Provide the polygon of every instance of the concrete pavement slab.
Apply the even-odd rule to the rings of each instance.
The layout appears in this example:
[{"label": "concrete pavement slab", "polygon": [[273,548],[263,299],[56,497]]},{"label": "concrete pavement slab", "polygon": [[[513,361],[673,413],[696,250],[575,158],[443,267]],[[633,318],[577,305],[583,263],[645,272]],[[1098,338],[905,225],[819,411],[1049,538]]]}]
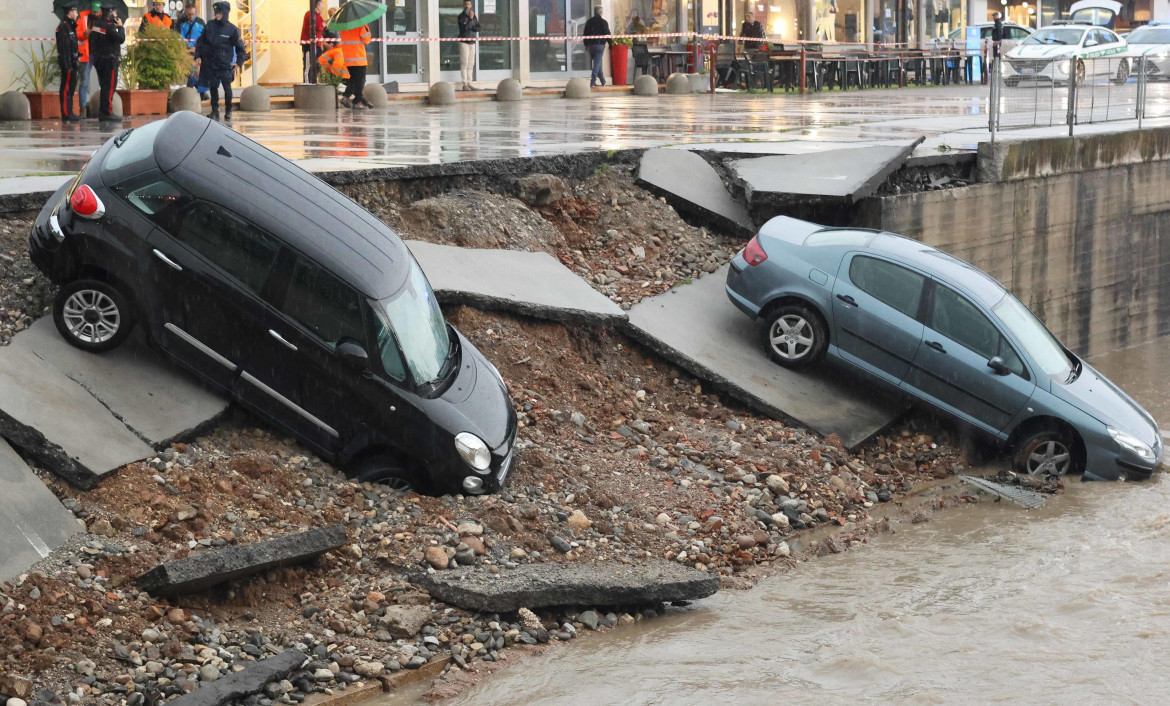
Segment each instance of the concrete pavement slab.
[{"label": "concrete pavement slab", "polygon": [[413,241],[406,242],[430,281],[438,299],[444,303],[469,305],[488,310],[495,309],[553,321],[605,324],[624,321],[627,316],[623,310],[547,253],[485,249],[471,249]]},{"label": "concrete pavement slab", "polygon": [[888,176],[909,159],[921,138],[909,144],[841,149],[802,154],[766,156],[729,161],[728,167],[737,184],[742,188],[749,203],[755,204],[779,197],[794,195],[821,197],[841,200],[847,203],[872,195]]},{"label": "concrete pavement slab", "polygon": [[62,338],[49,317],[44,317],[13,339],[10,348],[29,351],[83,387],[142,439],[158,449],[177,438],[188,436],[215,420],[229,408],[228,400],[210,391],[188,374],[147,346],[144,334],[140,326],[122,347],[101,355],[90,354],[71,346]]},{"label": "concrete pavement slab", "polygon": [[14,578],[37,562],[47,557],[51,550],[65,543],[69,537],[82,530],[82,526],[4,440],[0,438],[0,582]]},{"label": "concrete pavement slab", "polygon": [[690,151],[671,149],[649,149],[640,158],[637,176],[638,182],[656,194],[663,196],[678,210],[712,222],[730,232],[751,233],[754,229],[746,207],[731,196],[718,172],[702,157]]},{"label": "concrete pavement slab", "polygon": [[633,336],[669,360],[749,406],[777,418],[792,420],[824,435],[836,433],[847,448],[854,448],[896,420],[908,407],[889,399],[874,387],[852,385],[831,368],[812,371],[792,371],[772,363],[760,349],[755,324],[728,301],[724,288],[727,271],[727,265],[714,273],[663,294],[643,301],[629,310],[629,329]]},{"label": "concrete pavement slab", "polygon": [[152,455],[154,450],[116,418],[101,402],[59,370],[46,363],[32,351],[10,345],[0,350],[0,435],[38,460],[46,467],[80,488],[91,488],[105,475],[117,468]]}]

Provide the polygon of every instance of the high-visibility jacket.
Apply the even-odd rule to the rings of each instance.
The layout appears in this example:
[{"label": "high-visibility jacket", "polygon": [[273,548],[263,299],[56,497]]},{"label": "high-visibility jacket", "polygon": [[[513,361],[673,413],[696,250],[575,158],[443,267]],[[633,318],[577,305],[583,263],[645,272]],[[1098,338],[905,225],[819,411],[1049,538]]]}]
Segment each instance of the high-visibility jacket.
[{"label": "high-visibility jacket", "polygon": [[346,66],[367,66],[367,58],[365,45],[371,41],[372,35],[367,25],[349,30],[345,30],[340,33],[340,47],[344,54]]},{"label": "high-visibility jacket", "polygon": [[78,51],[79,55],[79,61],[84,64],[88,64],[90,60],[89,44],[88,39],[88,17],[91,10],[84,10],[79,13],[79,18],[77,22]]},{"label": "high-visibility jacket", "polygon": [[350,74],[346,66],[345,57],[343,51],[338,47],[333,47],[317,58],[323,68],[327,68],[331,73],[344,79],[350,79]]},{"label": "high-visibility jacket", "polygon": [[152,11],[144,15],[143,22],[146,24],[164,28],[171,29],[172,25],[172,18],[166,14],[156,14]]}]

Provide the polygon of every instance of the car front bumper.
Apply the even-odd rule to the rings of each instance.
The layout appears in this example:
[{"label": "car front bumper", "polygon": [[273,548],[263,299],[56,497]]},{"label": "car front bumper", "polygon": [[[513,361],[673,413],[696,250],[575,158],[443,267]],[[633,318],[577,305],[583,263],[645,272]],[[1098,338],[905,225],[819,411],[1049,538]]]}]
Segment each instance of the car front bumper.
[{"label": "car front bumper", "polygon": [[1154,473],[1165,458],[1165,445],[1159,436],[1153,448],[1155,457],[1153,461],[1146,460],[1129,451],[1120,449],[1114,441],[1106,436],[1095,444],[1087,444],[1084,479],[1105,481],[1122,480],[1146,480]]}]

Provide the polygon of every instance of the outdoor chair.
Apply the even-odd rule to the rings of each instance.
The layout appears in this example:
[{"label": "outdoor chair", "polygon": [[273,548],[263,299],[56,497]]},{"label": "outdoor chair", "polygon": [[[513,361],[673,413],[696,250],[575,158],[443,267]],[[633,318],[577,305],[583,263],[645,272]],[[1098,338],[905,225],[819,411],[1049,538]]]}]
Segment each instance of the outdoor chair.
[{"label": "outdoor chair", "polygon": [[759,50],[745,51],[743,59],[740,63],[739,80],[741,87],[746,90],[755,89],[765,89],[771,92],[773,88],[769,66],[769,60],[767,52]]},{"label": "outdoor chair", "polygon": [[716,74],[717,87],[730,88],[737,87],[740,81],[739,74],[739,64],[735,56],[735,45],[731,42],[723,42],[718,45],[713,60],[713,69]]},{"label": "outdoor chair", "polygon": [[652,75],[652,58],[646,44],[641,42],[636,42],[631,45],[631,51],[634,62],[634,77],[637,78],[639,70],[644,75]]}]

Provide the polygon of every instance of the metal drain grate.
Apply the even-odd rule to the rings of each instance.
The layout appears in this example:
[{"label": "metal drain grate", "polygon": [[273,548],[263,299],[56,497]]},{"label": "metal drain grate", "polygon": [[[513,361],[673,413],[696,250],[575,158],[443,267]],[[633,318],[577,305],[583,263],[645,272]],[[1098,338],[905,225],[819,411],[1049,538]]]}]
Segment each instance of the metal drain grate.
[{"label": "metal drain grate", "polygon": [[1032,509],[1041,507],[1047,500],[1045,495],[1029,490],[1014,486],[998,483],[984,478],[961,475],[957,477],[962,481],[987,492],[1009,500],[1026,508]]}]

